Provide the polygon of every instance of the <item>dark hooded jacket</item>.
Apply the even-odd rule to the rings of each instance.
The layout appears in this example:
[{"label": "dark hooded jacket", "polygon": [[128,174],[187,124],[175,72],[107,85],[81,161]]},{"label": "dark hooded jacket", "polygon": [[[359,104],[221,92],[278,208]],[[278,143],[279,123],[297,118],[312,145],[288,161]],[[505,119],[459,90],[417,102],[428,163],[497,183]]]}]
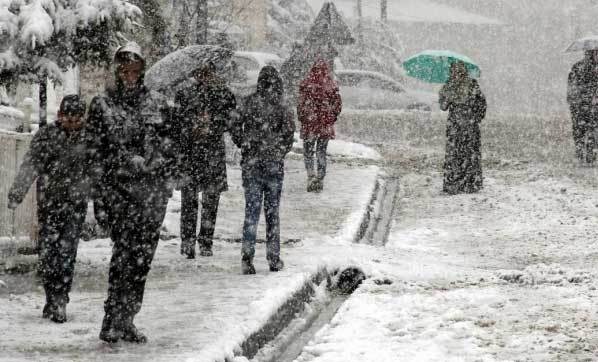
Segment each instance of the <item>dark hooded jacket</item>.
[{"label": "dark hooded jacket", "polygon": [[44,195],[43,201],[44,205],[39,205],[39,209],[43,211],[51,208],[58,209],[66,204],[73,206],[86,201],[90,188],[88,173],[90,168],[90,162],[87,158],[85,131],[67,132],[58,122],[41,128],[32,139],[29,149],[25,155],[14,182],[9,192],[9,201],[15,203],[21,203],[33,183],[38,177],[43,179],[41,191]]},{"label": "dark hooded jacket", "polygon": [[95,160],[94,177],[95,190],[99,199],[115,192],[124,200],[142,200],[147,198],[150,193],[168,193],[168,181],[173,176],[176,157],[176,144],[170,132],[170,110],[163,95],[149,90],[143,84],[143,74],[138,85],[135,89],[126,89],[122,82],[118,79],[114,88],[107,90],[106,95],[94,97],[90,105],[88,123],[88,130],[92,138],[89,146],[91,158]]},{"label": "dark hooded jacket", "polygon": [[200,190],[212,190],[218,192],[223,192],[227,190],[226,154],[225,150],[224,133],[229,131],[232,113],[236,107],[235,97],[225,84],[212,84],[204,88],[196,83],[178,92],[175,98],[177,127],[180,127],[180,150],[179,171],[182,177],[189,177],[189,181],[197,185]]},{"label": "dark hooded jacket", "polygon": [[567,101],[569,104],[572,115],[576,118],[590,118],[593,109],[592,104],[592,100],[594,96],[598,96],[598,73],[595,69],[598,65],[591,60],[591,55],[588,51],[584,59],[574,64],[568,78]]},{"label": "dark hooded jacket", "polygon": [[233,139],[236,145],[242,150],[242,165],[244,169],[260,162],[282,162],[287,154],[292,148],[295,128],[292,111],[283,104],[283,84],[278,72],[275,68],[268,66],[261,70],[258,79],[257,91],[246,99],[240,113],[240,117],[234,128]]}]

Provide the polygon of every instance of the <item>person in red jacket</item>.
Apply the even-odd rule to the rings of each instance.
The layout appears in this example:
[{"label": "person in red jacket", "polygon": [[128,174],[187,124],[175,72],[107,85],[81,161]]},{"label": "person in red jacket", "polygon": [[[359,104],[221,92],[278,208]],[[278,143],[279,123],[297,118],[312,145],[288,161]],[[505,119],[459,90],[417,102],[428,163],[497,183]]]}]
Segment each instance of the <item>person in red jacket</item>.
[{"label": "person in red jacket", "polygon": [[[337,83],[333,78],[331,70],[325,60],[318,59],[300,85],[298,109],[298,118],[301,124],[301,138],[303,139],[304,159],[308,177],[307,192],[321,192],[323,188],[323,180],[326,174],[326,153],[328,141],[335,138],[334,125],[342,108],[342,103]],[[314,169],[314,153],[317,159],[317,175]]]}]

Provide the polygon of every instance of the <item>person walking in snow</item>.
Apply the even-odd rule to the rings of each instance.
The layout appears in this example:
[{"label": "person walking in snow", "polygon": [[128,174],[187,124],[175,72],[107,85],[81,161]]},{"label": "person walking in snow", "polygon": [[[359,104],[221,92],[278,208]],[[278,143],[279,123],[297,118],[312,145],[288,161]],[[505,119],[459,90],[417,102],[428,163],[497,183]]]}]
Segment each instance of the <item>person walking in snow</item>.
[{"label": "person walking in snow", "polygon": [[[181,130],[181,163],[180,168],[183,175],[181,222],[181,253],[191,259],[195,258],[195,242],[198,241],[201,256],[213,256],[212,246],[218,211],[220,194],[228,190],[224,133],[229,131],[232,114],[236,107],[235,97],[223,80],[217,75],[215,67],[211,62],[200,66],[194,73],[194,84],[178,92],[175,98],[176,118]],[[198,192],[202,192],[202,208],[199,236],[196,232],[199,205],[198,200]]]},{"label": "person walking in snow", "polygon": [[584,59],[574,64],[568,77],[567,101],[569,104],[571,114],[572,122],[573,137],[576,157],[582,162],[593,163],[595,159],[594,149],[597,145],[597,141],[594,134],[598,125],[598,50],[587,50]]},{"label": "person walking in snow", "polygon": [[[297,114],[301,127],[300,135],[303,140],[304,160],[308,178],[307,187],[307,192],[322,192],[327,168],[326,154],[329,140],[335,138],[334,125],[342,108],[342,103],[338,86],[327,63],[322,59],[318,59],[313,66],[307,76],[300,85]],[[314,171],[314,155],[317,160],[317,167]]]},{"label": "person walking in snow", "polygon": [[464,63],[456,62],[451,65],[449,81],[440,89],[439,99],[440,107],[443,111],[449,111],[446,133],[447,138],[444,168],[444,178],[443,191],[451,195],[461,193],[473,193],[479,191],[483,185],[481,162],[481,136],[479,124],[485,116],[486,110],[486,100],[476,80],[470,77]]},{"label": "person walking in snow", "polygon": [[44,197],[37,206],[40,272],[46,297],[46,301],[42,314],[42,318],[48,318],[57,323],[62,323],[67,321],[66,310],[72,283],[78,243],[87,209],[87,196],[89,192],[89,179],[90,163],[87,157],[83,117],[85,113],[86,106],[77,95],[69,95],[64,97],[60,105],[56,122],[41,128],[35,135],[25,156],[8,195],[8,207],[14,210],[24,199],[30,187],[36,179],[40,179]]},{"label": "person walking in snow", "polygon": [[285,266],[280,256],[280,226],[279,211],[284,175],[284,158],[292,148],[295,128],[292,111],[283,104],[283,83],[278,71],[269,65],[260,70],[256,91],[246,99],[240,112],[240,116],[233,129],[233,140],[242,151],[242,180],[245,193],[245,217],[243,229],[242,274],[256,274],[253,262],[258,222],[263,204],[266,222],[267,256],[270,271],[277,272]]},{"label": "person walking in snow", "polygon": [[144,344],[148,340],[136,327],[132,321],[141,308],[147,276],[158,244],[160,228],[165,215],[167,202],[172,193],[169,186],[176,158],[173,152],[175,141],[169,138],[169,109],[164,98],[158,93],[148,90],[144,85],[145,59],[139,46],[132,42],[118,48],[114,57],[116,85],[103,96],[94,97],[90,106],[88,124],[91,136],[90,148],[96,164],[94,172],[94,200],[97,216],[107,225],[114,243],[110,262],[108,295],[104,305],[105,314],[99,338],[111,344],[120,340]]}]

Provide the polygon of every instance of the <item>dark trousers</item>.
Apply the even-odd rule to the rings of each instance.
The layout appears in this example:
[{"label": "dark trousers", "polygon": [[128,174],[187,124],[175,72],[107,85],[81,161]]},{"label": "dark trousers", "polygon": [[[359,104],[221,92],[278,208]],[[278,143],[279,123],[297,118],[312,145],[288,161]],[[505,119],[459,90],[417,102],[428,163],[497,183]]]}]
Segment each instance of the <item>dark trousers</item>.
[{"label": "dark trousers", "polygon": [[182,205],[180,231],[182,242],[188,245],[194,245],[197,238],[201,248],[211,249],[213,243],[213,239],[216,223],[220,196],[220,192],[208,190],[202,192],[202,201],[201,222],[199,235],[196,235],[199,201],[198,193],[200,192],[199,187],[195,184],[191,183],[183,187],[181,191]]},{"label": "dark trousers", "polygon": [[40,272],[46,295],[46,303],[56,303],[60,304],[69,302],[69,294],[71,289],[79,239],[86,214],[87,206],[86,202],[71,203],[59,201],[55,202],[50,199],[46,198],[43,205],[38,210],[39,231],[38,235],[40,248],[39,252]]},{"label": "dark trousers", "polygon": [[595,150],[598,146],[598,141],[596,135],[597,128],[596,126],[596,122],[593,114],[585,114],[581,115],[572,115],[572,128],[576,154],[577,157],[584,162],[591,163],[595,161]]},{"label": "dark trousers", "polygon": [[245,217],[243,229],[243,234],[242,257],[250,260],[254,258],[258,223],[260,216],[262,205],[263,205],[266,223],[266,236],[267,260],[277,260],[280,254],[280,227],[279,208],[284,176],[283,162],[266,162],[243,170],[243,185],[245,193]]},{"label": "dark trousers", "polygon": [[326,154],[329,139],[325,138],[309,137],[303,140],[304,161],[308,176],[315,176],[314,167],[314,155],[317,160],[317,177],[324,179],[326,174],[327,166],[327,158]]},{"label": "dark trousers", "polygon": [[126,199],[115,196],[110,203],[111,237],[114,243],[110,262],[108,296],[105,302],[105,311],[108,318],[115,320],[131,320],[140,310],[142,304],[147,274],[149,273],[159,238],[159,231],[165,215],[169,193],[163,190],[148,190],[146,199],[142,200]]}]

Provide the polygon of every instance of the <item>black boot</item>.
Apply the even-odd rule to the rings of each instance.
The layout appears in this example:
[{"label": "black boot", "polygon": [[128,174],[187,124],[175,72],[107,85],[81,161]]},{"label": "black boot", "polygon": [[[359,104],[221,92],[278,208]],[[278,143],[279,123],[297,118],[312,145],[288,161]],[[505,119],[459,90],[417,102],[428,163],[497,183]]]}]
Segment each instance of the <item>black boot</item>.
[{"label": "black boot", "polygon": [[122,339],[124,334],[122,328],[120,321],[116,318],[107,313],[106,313],[104,317],[101,330],[99,336],[100,339],[106,342],[111,343],[116,343],[120,339]]},{"label": "black boot", "polygon": [[200,252],[200,256],[206,257],[210,257],[213,256],[211,242],[208,243],[204,238],[200,237],[199,239],[198,237],[198,241]]},{"label": "black boot", "polygon": [[66,310],[66,303],[64,302],[57,302],[57,303],[53,305],[52,311],[50,315],[50,320],[56,323],[63,323],[67,321]]},{"label": "black boot", "polygon": [[195,259],[195,242],[192,240],[182,240],[181,243],[181,254],[186,256],[188,260],[189,259]]},{"label": "black boot", "polygon": [[46,302],[42,312],[42,318],[47,319],[51,318],[53,306],[50,302]]},{"label": "black boot", "polygon": [[252,258],[244,257],[242,259],[242,263],[241,267],[243,276],[244,275],[249,275],[256,274],[256,271],[251,259]]},{"label": "black boot", "polygon": [[133,322],[132,318],[128,318],[124,323],[123,329],[123,333],[122,340],[133,343],[143,344],[147,343],[147,337],[137,329]]},{"label": "black boot", "polygon": [[269,260],[269,268],[271,272],[276,272],[280,271],[284,268],[284,264],[282,260],[278,257]]}]

